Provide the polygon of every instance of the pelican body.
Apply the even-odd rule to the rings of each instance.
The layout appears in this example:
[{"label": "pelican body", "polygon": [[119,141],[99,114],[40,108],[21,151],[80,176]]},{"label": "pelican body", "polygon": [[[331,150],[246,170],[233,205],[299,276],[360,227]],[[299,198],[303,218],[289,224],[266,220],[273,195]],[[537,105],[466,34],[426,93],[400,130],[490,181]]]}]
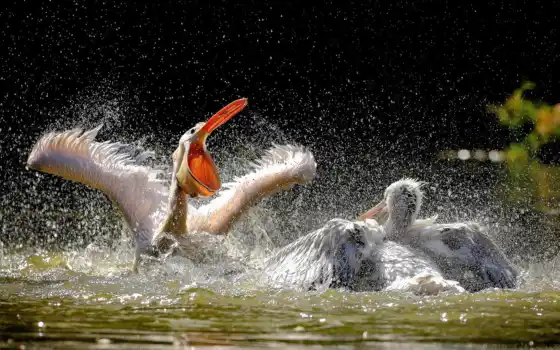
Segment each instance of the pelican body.
[{"label": "pelican body", "polygon": [[[171,175],[171,183],[168,187],[161,171],[141,164],[148,154],[142,153],[135,157],[125,151],[127,144],[108,142],[99,142],[94,140],[102,125],[84,132],[80,129],[48,133],[41,137],[34,146],[28,158],[27,164],[29,168],[81,183],[102,191],[119,209],[135,243],[135,256],[133,270],[137,271],[140,254],[156,255],[160,253],[177,253],[193,259],[201,258],[197,244],[214,235],[226,234],[244,212],[264,197],[299,184],[311,183],[316,174],[316,165],[313,155],[303,147],[290,145],[281,146],[275,145],[253,164],[253,169],[243,176],[222,186],[218,171],[206,149],[205,139],[213,131],[243,109],[247,103],[246,98],[232,102],[217,113],[205,123],[199,123],[180,138],[178,147],[173,154],[173,169]],[[217,196],[209,204],[197,209],[188,202],[188,197],[208,197],[217,192]]]},{"label": "pelican body", "polygon": [[467,290],[473,292],[492,287],[512,288],[516,286],[517,272],[515,268],[477,223],[466,223],[437,224],[435,217],[427,219],[416,219],[423,200],[422,183],[409,179],[396,181],[386,189],[383,201],[359,217],[358,221],[339,219],[330,220],[325,226],[304,236],[275,252],[265,263],[265,279],[269,284],[307,289],[342,287],[358,291],[408,291],[418,294],[437,294],[442,291],[459,292]]},{"label": "pelican body", "polygon": [[410,179],[402,179],[390,185],[385,191],[383,200],[367,212],[361,215],[361,219],[376,217],[380,220],[386,219],[384,226],[386,239],[414,248],[426,254],[441,271],[446,278],[457,281],[467,290],[472,291],[495,287],[500,288],[516,288],[518,274],[517,270],[483,228],[477,222],[451,223],[435,223],[436,217],[422,220],[417,219],[424,195],[422,191],[424,183]]},{"label": "pelican body", "polygon": [[322,227],[300,238],[275,252],[266,262],[264,270],[264,283],[268,285],[306,290],[319,290],[329,288],[342,288],[354,291],[388,291],[411,292],[415,294],[437,294],[442,291],[461,292],[465,290],[457,282],[445,279],[442,272],[430,259],[427,255],[416,249],[385,239],[384,228],[374,220],[354,221],[343,219],[332,219]]}]

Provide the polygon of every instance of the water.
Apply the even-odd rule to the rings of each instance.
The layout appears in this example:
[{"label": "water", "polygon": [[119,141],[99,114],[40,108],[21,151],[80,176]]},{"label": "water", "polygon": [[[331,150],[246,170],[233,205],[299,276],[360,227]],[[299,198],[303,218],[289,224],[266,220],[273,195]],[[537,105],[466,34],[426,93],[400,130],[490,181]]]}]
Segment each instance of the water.
[{"label": "water", "polygon": [[4,347],[25,344],[44,347],[115,348],[131,347],[175,348],[188,345],[223,345],[273,347],[292,345],[302,347],[344,345],[351,348],[372,345],[418,342],[423,344],[492,343],[530,346],[557,344],[560,339],[560,292],[542,287],[541,291],[487,291],[479,293],[429,297],[384,293],[351,293],[339,290],[331,290],[321,293],[262,289],[230,279],[207,276],[208,270],[193,266],[177,258],[163,265],[152,265],[137,275],[128,275],[125,264],[115,256],[109,257],[117,265],[96,264],[81,255],[44,253],[40,255],[3,257],[0,279],[0,345]]},{"label": "water", "polygon": [[[143,265],[139,275],[131,275],[132,253],[127,233],[123,232],[117,213],[103,195],[82,186],[20,169],[6,169],[10,175],[9,191],[1,197],[2,238],[0,242],[0,348],[54,348],[187,348],[191,346],[305,348],[319,347],[370,348],[412,347],[417,348],[471,348],[482,344],[538,347],[560,343],[560,290],[558,242],[546,237],[558,237],[555,221],[520,204],[507,202],[503,194],[505,179],[503,170],[496,165],[446,162],[418,159],[413,163],[406,155],[373,151],[365,154],[337,145],[327,152],[324,146],[309,140],[318,162],[318,177],[313,185],[296,188],[263,201],[236,226],[224,243],[232,257],[240,261],[239,266],[227,261],[211,266],[197,266],[182,257]],[[378,201],[385,186],[403,176],[417,177],[430,183],[422,216],[438,213],[442,221],[477,220],[484,224],[508,255],[523,271],[520,289],[515,291],[489,290],[474,294],[445,295],[429,297],[389,293],[353,293],[342,290],[315,292],[269,289],[250,277],[259,275],[253,269],[269,252],[318,227],[333,217],[351,218]],[[259,130],[260,139],[245,129],[231,127],[214,147],[216,160],[225,181],[245,172],[245,159],[252,159],[271,142],[288,142],[288,137],[267,123],[268,131]],[[150,144],[162,160],[171,152],[168,145]],[[252,121],[258,123],[261,117],[254,115]]]}]

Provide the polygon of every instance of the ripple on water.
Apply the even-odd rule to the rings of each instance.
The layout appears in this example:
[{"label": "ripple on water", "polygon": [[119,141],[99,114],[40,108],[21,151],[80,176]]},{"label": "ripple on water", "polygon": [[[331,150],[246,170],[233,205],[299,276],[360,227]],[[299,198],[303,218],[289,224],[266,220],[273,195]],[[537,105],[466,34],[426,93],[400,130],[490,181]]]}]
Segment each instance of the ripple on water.
[{"label": "ripple on water", "polygon": [[3,345],[39,340],[45,345],[115,348],[159,346],[177,347],[182,344],[279,346],[288,344],[302,347],[315,344],[325,346],[336,344],[352,347],[369,342],[373,345],[389,347],[420,341],[426,348],[458,343],[491,343],[525,345],[547,345],[560,343],[560,293],[552,291],[531,292],[525,291],[496,291],[435,297],[422,297],[389,293],[351,293],[340,290],[328,290],[323,293],[262,289],[249,283],[207,278],[212,273],[185,263],[183,270],[156,265],[153,271],[145,270],[138,275],[128,274],[126,266],[110,275],[70,269],[65,262],[72,259],[66,255],[48,254],[14,258],[12,262],[2,267],[0,281],[0,340]]}]

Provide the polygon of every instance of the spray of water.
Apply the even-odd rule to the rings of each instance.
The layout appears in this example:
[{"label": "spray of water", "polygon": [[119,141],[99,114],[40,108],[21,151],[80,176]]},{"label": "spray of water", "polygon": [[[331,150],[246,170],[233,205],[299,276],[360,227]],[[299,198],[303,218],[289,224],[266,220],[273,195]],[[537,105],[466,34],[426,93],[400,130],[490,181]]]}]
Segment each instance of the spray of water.
[{"label": "spray of water", "polygon": [[[131,278],[139,284],[157,285],[154,281],[178,280],[181,285],[190,286],[200,283],[229,283],[235,271],[256,268],[270,252],[321,226],[330,219],[337,217],[351,219],[378,201],[386,186],[400,177],[414,177],[428,182],[427,197],[422,213],[425,217],[438,213],[441,222],[476,220],[487,226],[491,234],[522,269],[528,286],[558,286],[559,277],[552,272],[557,264],[557,247],[550,246],[545,255],[540,248],[533,254],[525,254],[539,236],[554,231],[541,223],[547,221],[538,215],[526,216],[524,210],[504,203],[500,196],[500,185],[505,177],[498,166],[456,162],[449,163],[418,157],[397,150],[398,139],[386,144],[371,143],[358,149],[338,140],[326,142],[319,135],[304,140],[314,153],[318,163],[318,176],[312,185],[298,187],[266,199],[253,208],[234,228],[223,242],[228,262],[209,267],[199,267],[182,258],[172,258],[164,264],[152,263],[145,266],[145,273]],[[132,259],[130,238],[117,211],[101,193],[81,185],[25,169],[23,165],[31,146],[42,132],[67,129],[78,126],[85,129],[105,123],[99,138],[129,143],[131,153],[151,149],[154,154],[146,162],[169,172],[174,144],[183,132],[202,118],[194,119],[178,129],[177,134],[164,137],[156,132],[146,132],[146,128],[138,126],[137,110],[133,109],[127,94],[101,84],[98,88],[85,91],[62,108],[46,129],[12,136],[18,146],[12,149],[3,148],[0,152],[16,152],[22,166],[10,169],[3,169],[7,188],[0,197],[0,273],[3,277],[59,280],[75,276],[79,278],[123,278]],[[225,182],[247,171],[249,162],[259,157],[272,144],[301,142],[296,135],[286,134],[267,116],[250,111],[236,121],[225,126],[208,143]]]}]

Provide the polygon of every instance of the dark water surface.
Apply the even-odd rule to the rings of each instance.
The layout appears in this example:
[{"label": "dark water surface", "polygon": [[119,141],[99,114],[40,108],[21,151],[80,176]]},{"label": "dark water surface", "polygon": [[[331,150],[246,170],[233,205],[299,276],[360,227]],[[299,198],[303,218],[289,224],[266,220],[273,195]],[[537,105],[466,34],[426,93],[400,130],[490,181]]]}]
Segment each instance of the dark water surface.
[{"label": "dark water surface", "polygon": [[545,289],[539,292],[515,291],[489,291],[480,293],[431,297],[381,293],[353,293],[331,290],[321,293],[289,291],[259,290],[243,284],[221,282],[185,284],[187,271],[165,275],[162,271],[145,271],[138,276],[127,276],[126,271],[115,269],[87,273],[73,271],[63,266],[65,257],[52,255],[27,258],[23,268],[16,272],[8,266],[2,265],[0,284],[0,346],[10,348],[24,343],[30,348],[179,348],[189,345],[281,347],[289,346],[308,347],[316,346],[358,348],[369,346],[389,348],[407,343],[415,348],[447,348],[453,344],[502,344],[526,346],[550,345],[560,343],[560,292]]}]

